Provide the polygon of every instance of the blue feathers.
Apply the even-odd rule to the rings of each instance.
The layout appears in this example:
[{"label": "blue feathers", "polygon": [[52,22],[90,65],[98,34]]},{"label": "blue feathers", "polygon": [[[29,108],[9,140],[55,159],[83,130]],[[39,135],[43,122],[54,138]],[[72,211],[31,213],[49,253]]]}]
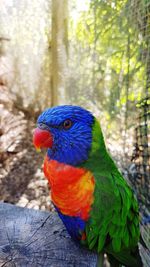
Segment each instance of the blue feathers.
[{"label": "blue feathers", "polygon": [[39,117],[38,119],[38,123],[42,122],[46,124],[51,125],[57,126],[61,124],[64,120],[69,119],[73,120],[75,123],[75,121],[79,121],[84,123],[88,123],[90,126],[93,122],[93,115],[88,111],[78,106],[67,105],[63,105],[61,106],[57,106],[50,108],[46,109]]},{"label": "blue feathers", "polygon": [[[49,131],[53,137],[53,142],[52,147],[48,148],[47,154],[49,158],[63,163],[75,166],[83,162],[88,159],[88,156],[91,149],[92,141],[92,127],[94,122],[94,118],[92,114],[88,111],[80,107],[76,106],[67,105],[65,106],[59,106],[47,109],[40,115],[37,122],[39,127],[44,130]],[[57,211],[59,216],[63,222],[72,238],[77,241],[82,239],[82,235],[85,229],[85,221],[79,217],[63,215],[57,207],[55,207]],[[67,127],[65,127],[66,123],[67,121]]]},{"label": "blue feathers", "polygon": [[[76,166],[77,165],[88,159],[89,152],[91,148],[92,138],[92,127],[94,120],[93,115],[88,111],[82,108],[77,106],[66,105],[64,106],[59,106],[47,109],[39,116],[38,121],[39,124],[45,124],[48,128],[54,137],[54,142],[53,147],[48,149],[48,157],[52,159],[56,160],[60,162]],[[69,119],[72,123],[72,126],[68,129],[64,129],[63,126],[64,121]]]},{"label": "blue feathers", "polygon": [[81,218],[77,217],[73,217],[64,215],[55,207],[61,220],[62,220],[68,232],[72,238],[76,241],[82,240],[81,239],[83,231],[84,233],[85,227],[85,223]]}]

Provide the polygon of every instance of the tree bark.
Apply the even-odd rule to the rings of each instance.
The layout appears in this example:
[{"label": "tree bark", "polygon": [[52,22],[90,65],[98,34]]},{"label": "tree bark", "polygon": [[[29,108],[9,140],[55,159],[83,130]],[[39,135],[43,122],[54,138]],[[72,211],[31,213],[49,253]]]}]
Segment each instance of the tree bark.
[{"label": "tree bark", "polygon": [[38,267],[74,267],[72,266],[81,267],[96,267],[97,256],[96,253],[91,252],[81,247],[73,242],[68,234],[65,229],[61,221],[58,217],[56,213],[43,212],[31,209],[23,208],[8,204],[4,203],[0,203],[0,266],[11,267],[15,266],[18,267]]},{"label": "tree bark", "polygon": [[52,60],[52,64],[51,71],[52,69],[51,84],[52,91],[51,94],[52,98],[51,99],[51,105],[65,104],[67,102],[66,95],[66,87],[67,65],[67,55],[68,39],[67,35],[68,31],[68,13],[67,9],[68,5],[68,0],[52,0],[52,41],[51,46]]}]

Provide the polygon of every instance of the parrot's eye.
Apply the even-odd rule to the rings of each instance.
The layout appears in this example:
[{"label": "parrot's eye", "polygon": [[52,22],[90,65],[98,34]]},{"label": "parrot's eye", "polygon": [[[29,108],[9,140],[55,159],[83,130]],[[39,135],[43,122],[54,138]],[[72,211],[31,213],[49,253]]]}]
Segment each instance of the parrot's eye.
[{"label": "parrot's eye", "polygon": [[63,128],[65,129],[69,129],[72,125],[72,121],[68,119],[64,121],[63,124]]}]

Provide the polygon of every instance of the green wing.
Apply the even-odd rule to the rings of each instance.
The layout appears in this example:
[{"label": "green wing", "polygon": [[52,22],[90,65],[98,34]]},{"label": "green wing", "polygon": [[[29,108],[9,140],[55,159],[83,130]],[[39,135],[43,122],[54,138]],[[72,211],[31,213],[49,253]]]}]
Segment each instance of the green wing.
[{"label": "green wing", "polygon": [[93,203],[89,221],[88,222],[86,228],[87,239],[88,245],[90,249],[96,248],[98,252],[105,251],[109,253],[115,257],[119,261],[125,264],[130,261],[131,266],[137,266],[136,261],[132,255],[133,254],[138,242],[140,233],[139,230],[139,220],[138,207],[136,199],[135,199],[132,191],[122,176],[115,167],[114,170],[110,172],[105,172],[94,172],[95,182],[94,203]]},{"label": "green wing", "polygon": [[92,207],[89,220],[86,225],[86,234],[87,238],[84,243],[91,249],[96,249],[98,252],[105,251],[113,257],[125,265],[134,267],[136,266],[142,266],[140,261],[139,265],[134,256],[136,252],[137,245],[140,233],[139,230],[139,218],[137,202],[130,187],[128,185],[117,168],[106,149],[102,132],[98,121],[95,119],[92,131],[92,148],[89,154],[88,160],[80,166],[91,171],[95,179],[94,201]]}]

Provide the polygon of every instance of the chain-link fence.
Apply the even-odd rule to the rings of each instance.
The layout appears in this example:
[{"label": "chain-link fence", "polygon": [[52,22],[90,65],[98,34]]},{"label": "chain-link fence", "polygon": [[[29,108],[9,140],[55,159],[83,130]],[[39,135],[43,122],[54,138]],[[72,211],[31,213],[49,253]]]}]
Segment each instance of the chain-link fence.
[{"label": "chain-link fence", "polygon": [[[150,98],[146,97],[140,101],[137,105],[137,109],[138,117],[137,124],[135,128],[134,147],[132,157],[132,163],[130,167],[129,175],[129,179],[132,185],[138,200],[141,216],[141,233],[144,240],[148,247],[150,247],[150,148],[149,144],[150,138]],[[150,258],[149,252],[141,246],[141,252],[144,266],[149,266]]]},{"label": "chain-link fence", "polygon": [[[144,218],[148,218],[150,215],[150,153],[149,149],[150,133],[150,128],[149,124],[150,120],[150,100],[149,96],[150,84],[150,0],[127,0],[128,20],[128,25],[129,29],[128,33],[129,37],[128,47],[128,51],[131,52],[131,46],[137,46],[136,53],[136,61],[140,63],[140,67],[143,71],[138,83],[137,82],[137,87],[142,87],[142,93],[140,97],[141,99],[137,104],[136,116],[137,118],[133,123],[135,129],[134,144],[134,148],[132,158],[132,164],[130,168],[131,173],[130,180],[136,193],[139,203],[141,212]],[[132,66],[132,53],[128,53],[129,61]],[[129,80],[132,75],[130,66],[129,68]],[[130,27],[135,30],[131,37],[131,32]],[[126,120],[130,119],[129,116],[128,110],[126,110],[128,116]],[[128,99],[126,107],[128,109]],[[130,88],[132,85],[129,81]],[[133,82],[136,83],[136,80]]]},{"label": "chain-link fence", "polygon": [[[131,24],[135,31],[135,35],[133,39],[131,38],[131,34],[129,29],[129,43],[128,42],[129,60],[131,66],[132,64],[132,54],[130,53],[132,45],[137,47],[137,61],[139,61],[141,65],[141,70],[143,70],[140,81],[136,86],[141,86],[142,90],[141,100],[137,104],[136,115],[137,119],[133,122],[135,131],[134,132],[134,145],[132,157],[131,159],[132,163],[130,167],[129,174],[129,178],[138,200],[141,216],[141,230],[142,236],[144,240],[148,247],[150,247],[150,148],[149,144],[150,138],[150,99],[149,95],[150,85],[150,0],[130,0],[127,2],[129,21],[129,28]],[[150,256],[148,251],[142,248],[141,247],[141,252],[143,260],[144,266],[150,266]],[[129,66],[129,81],[132,74]],[[127,109],[127,120],[128,122],[129,114]],[[133,87],[131,83],[129,83],[129,87]],[[126,108],[128,108],[128,104],[127,102]]]},{"label": "chain-link fence", "polygon": [[138,111],[139,113],[137,123],[135,130],[134,151],[133,149],[132,161],[134,164],[134,175],[131,176],[131,183],[132,183],[137,195],[140,205],[141,210],[143,214],[147,214],[150,207],[150,153],[149,149],[150,131],[150,98],[147,97],[141,101],[137,104]]}]

